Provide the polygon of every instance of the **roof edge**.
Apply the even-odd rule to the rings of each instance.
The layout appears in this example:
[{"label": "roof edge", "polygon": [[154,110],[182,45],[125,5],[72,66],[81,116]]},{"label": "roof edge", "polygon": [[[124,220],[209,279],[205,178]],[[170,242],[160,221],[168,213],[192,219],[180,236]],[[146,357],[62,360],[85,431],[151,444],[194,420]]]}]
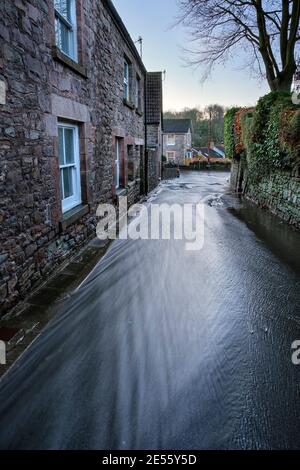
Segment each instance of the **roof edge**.
[{"label": "roof edge", "polygon": [[127,44],[145,74],[148,73],[145,66],[131,37],[124,23],[116,9],[116,8],[111,0],[101,0],[109,12],[114,22]]}]

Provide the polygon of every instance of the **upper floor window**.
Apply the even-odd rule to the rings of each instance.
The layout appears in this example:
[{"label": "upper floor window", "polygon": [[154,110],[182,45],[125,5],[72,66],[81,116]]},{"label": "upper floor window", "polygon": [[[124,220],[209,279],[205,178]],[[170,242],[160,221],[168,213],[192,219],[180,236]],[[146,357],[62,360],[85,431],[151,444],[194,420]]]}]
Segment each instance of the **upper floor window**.
[{"label": "upper floor window", "polygon": [[167,139],[167,145],[171,145],[169,146],[175,145],[175,134],[168,134]]},{"label": "upper floor window", "polygon": [[130,65],[128,61],[126,60],[124,60],[124,99],[128,101],[130,100]]},{"label": "upper floor window", "polygon": [[58,142],[59,154],[60,176],[62,207],[63,212],[67,212],[78,205],[82,203],[81,194],[80,163],[79,148],[79,131],[78,126],[64,123],[59,123],[58,128]]},{"label": "upper floor window", "polygon": [[56,39],[56,43],[58,47],[63,53],[67,55],[75,61],[77,61],[77,32],[76,9],[76,0],[54,0],[55,12],[55,21]]}]

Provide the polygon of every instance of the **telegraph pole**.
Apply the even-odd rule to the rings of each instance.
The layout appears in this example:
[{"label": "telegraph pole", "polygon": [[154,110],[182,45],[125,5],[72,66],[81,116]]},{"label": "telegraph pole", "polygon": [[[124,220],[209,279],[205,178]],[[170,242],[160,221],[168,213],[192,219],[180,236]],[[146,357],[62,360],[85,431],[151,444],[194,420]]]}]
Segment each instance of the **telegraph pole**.
[{"label": "telegraph pole", "polygon": [[212,135],[212,111],[210,108],[209,113],[209,134],[208,151],[208,168],[210,168],[211,149]]}]

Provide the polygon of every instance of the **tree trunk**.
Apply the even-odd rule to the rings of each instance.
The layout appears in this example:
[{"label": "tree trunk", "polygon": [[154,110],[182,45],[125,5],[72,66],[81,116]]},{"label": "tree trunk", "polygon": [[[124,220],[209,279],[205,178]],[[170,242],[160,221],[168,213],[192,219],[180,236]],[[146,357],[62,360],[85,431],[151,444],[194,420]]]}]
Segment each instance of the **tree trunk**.
[{"label": "tree trunk", "polygon": [[271,91],[287,92],[291,92],[293,81],[294,75],[296,71],[296,64],[292,65],[289,69],[281,73],[274,79],[268,78],[268,81]]},{"label": "tree trunk", "polygon": [[271,91],[286,92],[291,92],[292,85],[293,81],[293,76],[289,78],[284,80],[280,80],[279,77],[272,81],[269,81],[269,84]]}]

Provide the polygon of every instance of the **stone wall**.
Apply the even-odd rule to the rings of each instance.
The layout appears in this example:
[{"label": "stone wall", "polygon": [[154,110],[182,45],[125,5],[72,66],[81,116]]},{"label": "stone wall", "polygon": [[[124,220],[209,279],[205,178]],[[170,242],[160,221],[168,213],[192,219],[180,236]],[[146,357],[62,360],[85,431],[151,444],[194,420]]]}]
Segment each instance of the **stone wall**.
[{"label": "stone wall", "polygon": [[147,161],[148,165],[147,169],[148,191],[152,191],[159,183],[161,176],[162,152],[162,135],[163,97],[162,72],[147,72],[147,95],[146,99],[147,103],[146,110],[147,136]]},{"label": "stone wall", "polygon": [[[95,234],[97,204],[116,201],[116,192],[114,188],[114,138],[119,137],[124,139],[124,186],[128,185],[128,145],[143,148],[145,135],[144,108],[137,110],[133,104],[123,102],[123,79],[124,55],[131,63],[131,76],[138,74],[141,80],[141,103],[144,103],[144,91],[145,69],[109,7],[109,2],[94,0],[77,0],[79,64],[72,63],[55,48],[54,11],[53,0],[1,0],[0,5],[0,80],[4,81],[7,91],[5,105],[0,104],[0,212],[1,234],[0,271],[1,315],[23,298],[51,271]],[[80,130],[80,146],[82,205],[70,214],[62,214],[59,177],[57,125],[59,119],[78,123]],[[141,154],[138,150],[133,156],[136,172],[136,181],[132,181],[128,190],[132,202],[138,199],[140,190],[139,171]],[[132,102],[135,88],[132,80]]]},{"label": "stone wall", "polygon": [[161,168],[162,146],[162,142],[161,125],[152,124],[147,126],[147,135],[148,159],[147,157],[148,165],[148,190],[151,191],[158,185],[161,174]]},{"label": "stone wall", "polygon": [[249,181],[248,172],[246,164],[242,161],[234,161],[232,166],[231,181],[232,188],[236,191],[243,194],[260,206],[268,209],[285,221],[294,226],[300,229],[300,177],[296,176],[291,172],[278,170],[273,172],[268,176],[263,177],[256,183]]}]

